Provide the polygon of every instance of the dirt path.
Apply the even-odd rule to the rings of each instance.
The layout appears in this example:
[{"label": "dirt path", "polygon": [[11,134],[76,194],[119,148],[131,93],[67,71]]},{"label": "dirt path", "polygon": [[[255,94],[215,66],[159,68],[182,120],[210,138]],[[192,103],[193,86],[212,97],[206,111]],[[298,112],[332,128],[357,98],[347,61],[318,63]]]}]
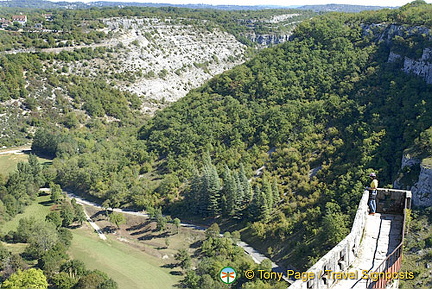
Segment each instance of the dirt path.
[{"label": "dirt path", "polygon": [[[240,247],[252,258],[255,263],[260,264],[264,259],[268,259],[266,256],[255,249],[247,243],[239,240],[236,244]],[[86,200],[79,196],[70,192],[65,192],[69,198],[75,198],[78,204],[83,204],[97,208],[102,210],[103,209],[99,204]],[[150,218],[149,214],[143,211],[138,211],[126,210],[118,208],[112,210],[113,211],[136,216],[140,216]],[[85,211],[86,216],[87,220],[94,229],[101,239],[106,240],[107,238],[103,233],[100,227],[91,219]],[[0,152],[0,154],[23,153],[30,150],[30,147],[23,147],[23,148]],[[183,223],[182,221],[181,226],[184,227],[202,231],[208,229],[205,227],[188,223]],[[284,268],[278,265],[272,261],[272,270],[276,272],[285,272]],[[40,188],[41,191],[49,192],[51,190],[48,188]],[[290,280],[283,278],[287,281],[290,282]]]},{"label": "dirt path", "polygon": [[[260,264],[263,260],[268,259],[266,256],[255,249],[247,243],[242,241],[237,241],[236,245],[242,248],[245,252],[247,254],[252,258],[255,263]],[[103,208],[98,204],[84,199],[72,193],[66,192],[68,197],[76,199],[77,203],[83,204],[95,207],[99,209]],[[116,208],[113,211],[136,216],[140,216],[150,218],[148,214],[143,211],[141,212]],[[205,230],[208,228],[201,226],[197,225],[188,223],[184,223],[182,222],[180,226],[190,228],[197,230]],[[272,264],[272,270],[276,272],[280,272],[284,273],[287,271],[282,267],[270,260]],[[284,276],[284,280],[290,283],[293,282]]]},{"label": "dirt path", "polygon": [[23,146],[23,147],[12,149],[14,150],[8,150],[4,151],[0,150],[0,155],[9,154],[23,154],[23,153],[31,151],[31,147],[29,146]]}]

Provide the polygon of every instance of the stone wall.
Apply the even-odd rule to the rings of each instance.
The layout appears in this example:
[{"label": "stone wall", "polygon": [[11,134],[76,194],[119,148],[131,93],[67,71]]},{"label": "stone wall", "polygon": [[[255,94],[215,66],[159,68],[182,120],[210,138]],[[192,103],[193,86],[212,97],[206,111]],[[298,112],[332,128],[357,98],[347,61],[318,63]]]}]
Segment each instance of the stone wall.
[{"label": "stone wall", "polygon": [[[364,231],[368,209],[369,191],[365,190],[359,205],[350,234],[333,248],[307,271],[310,275],[307,281],[299,280],[295,281],[288,289],[325,289],[329,288],[338,280],[332,279],[327,279],[325,275],[325,270],[331,270],[334,272],[341,272],[346,271],[352,264],[356,258],[359,252],[360,244]],[[377,211],[384,213],[394,213],[403,214],[405,206],[405,200],[407,200],[407,208],[411,208],[411,192],[403,190],[387,189],[379,189],[377,197]]]},{"label": "stone wall", "polygon": [[[379,189],[377,196],[377,212],[381,213],[398,214],[402,214],[405,206],[405,200],[407,197],[410,202],[411,200],[411,194],[409,191],[392,189]],[[408,203],[408,208],[410,208],[412,204]]]},{"label": "stone wall", "polygon": [[324,256],[307,271],[308,272],[315,274],[315,278],[307,281],[298,280],[289,287],[291,289],[306,289],[329,288],[335,280],[327,280],[324,275],[325,270],[332,270],[336,272],[341,272],[346,270],[353,262],[358,254],[358,252],[365,225],[368,207],[367,204],[369,192],[365,191],[359,204],[359,205],[350,234]]}]

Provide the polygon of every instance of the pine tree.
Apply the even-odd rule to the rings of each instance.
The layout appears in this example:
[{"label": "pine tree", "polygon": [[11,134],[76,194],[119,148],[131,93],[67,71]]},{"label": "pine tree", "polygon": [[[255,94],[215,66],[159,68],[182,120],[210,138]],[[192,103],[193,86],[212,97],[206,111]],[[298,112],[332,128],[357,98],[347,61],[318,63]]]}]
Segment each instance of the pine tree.
[{"label": "pine tree", "polygon": [[277,184],[276,179],[273,179],[272,185],[273,199],[274,204],[277,205],[280,201],[280,194]]},{"label": "pine tree", "polygon": [[263,192],[265,195],[269,211],[270,210],[272,210],[274,206],[274,204],[273,193],[272,188],[270,184],[267,179],[268,178],[264,178],[263,181]]},{"label": "pine tree", "polygon": [[194,175],[191,181],[191,184],[189,193],[187,198],[188,200],[188,207],[191,213],[193,214],[204,215],[206,206],[205,195],[203,185],[203,180],[202,176],[197,172],[199,171],[195,171]]},{"label": "pine tree", "polygon": [[258,201],[259,219],[265,221],[266,221],[269,219],[270,213],[269,205],[266,194],[264,194],[266,193],[261,191],[258,195]]},{"label": "pine tree", "polygon": [[234,211],[238,212],[239,211],[240,211],[243,206],[243,202],[244,194],[243,184],[241,183],[239,173],[236,171],[233,172],[233,177],[236,189],[234,193]]},{"label": "pine tree", "polygon": [[216,167],[211,164],[204,167],[203,182],[207,197],[207,214],[211,216],[217,216],[220,212],[220,192],[221,186],[219,176]]},{"label": "pine tree", "polygon": [[243,190],[242,199],[243,203],[250,203],[250,202],[252,199],[252,192],[250,184],[248,179],[246,175],[245,169],[243,163],[240,164],[239,176],[239,180],[241,184]]},{"label": "pine tree", "polygon": [[249,215],[249,217],[253,220],[268,220],[269,216],[269,209],[268,204],[265,193],[261,190],[259,186],[255,185],[254,188],[254,193],[253,198],[251,204],[248,209]]},{"label": "pine tree", "polygon": [[225,166],[225,169],[222,176],[223,184],[223,188],[221,193],[222,197],[221,199],[222,201],[222,210],[225,215],[231,215],[235,213],[236,206],[235,205],[235,200],[237,188],[235,180],[233,175],[231,171],[228,167],[229,166]]}]

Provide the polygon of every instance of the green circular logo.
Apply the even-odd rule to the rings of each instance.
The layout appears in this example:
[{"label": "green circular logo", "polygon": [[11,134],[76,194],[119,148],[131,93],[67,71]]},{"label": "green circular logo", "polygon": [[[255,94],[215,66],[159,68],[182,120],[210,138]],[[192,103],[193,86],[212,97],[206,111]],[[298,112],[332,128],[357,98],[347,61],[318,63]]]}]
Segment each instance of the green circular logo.
[{"label": "green circular logo", "polygon": [[231,267],[225,267],[220,271],[219,276],[220,279],[223,283],[228,284],[232,284],[235,280],[237,276],[237,274],[235,270]]}]

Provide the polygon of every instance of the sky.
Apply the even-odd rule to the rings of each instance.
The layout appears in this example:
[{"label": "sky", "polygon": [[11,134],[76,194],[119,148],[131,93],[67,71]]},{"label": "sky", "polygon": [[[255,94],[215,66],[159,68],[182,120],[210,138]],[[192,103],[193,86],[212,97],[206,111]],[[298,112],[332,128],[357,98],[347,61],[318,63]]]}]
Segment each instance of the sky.
[{"label": "sky", "polygon": [[[346,4],[370,6],[392,6],[390,7],[401,6],[413,1],[405,0],[379,0],[381,1],[373,0],[111,0],[117,2],[132,2],[155,3],[187,4],[199,4],[222,5],[270,5],[291,6],[296,5],[301,6],[305,5],[326,4]],[[86,2],[105,1],[107,0],[65,0],[71,2]],[[432,0],[426,0],[427,3],[432,3]],[[61,1],[59,0],[50,0],[53,1]]]}]

